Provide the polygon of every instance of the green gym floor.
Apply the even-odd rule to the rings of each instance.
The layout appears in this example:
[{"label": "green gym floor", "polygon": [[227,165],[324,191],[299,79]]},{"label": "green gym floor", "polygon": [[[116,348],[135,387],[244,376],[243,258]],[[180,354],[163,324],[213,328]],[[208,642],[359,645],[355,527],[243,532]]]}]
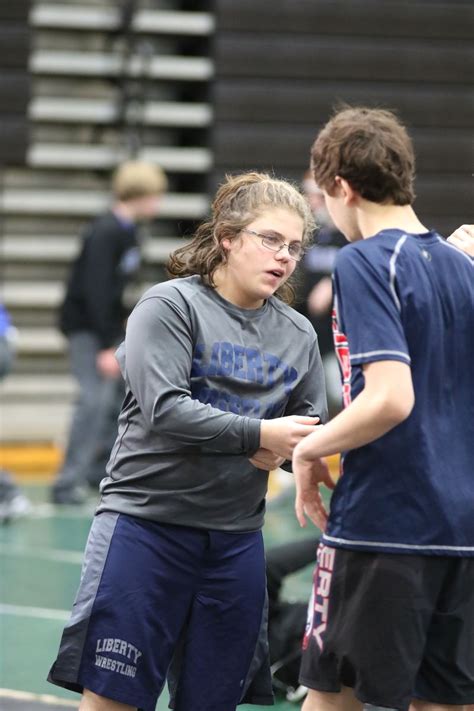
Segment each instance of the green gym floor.
[{"label": "green gym floor", "polygon": [[[83,552],[94,508],[94,499],[82,507],[56,507],[48,504],[46,483],[21,483],[23,490],[33,503],[33,511],[29,516],[0,527],[0,710],[5,711],[61,711],[78,706],[79,699],[77,695],[47,683],[46,678],[50,666],[55,657],[63,626],[68,618],[79,579]],[[305,530],[300,528],[294,516],[292,491],[288,489],[270,501],[264,531],[267,546],[315,534],[310,523]],[[312,570],[308,568],[290,577],[285,586],[285,596],[305,600],[309,598]],[[274,707],[275,711],[295,711],[299,706],[279,700]],[[157,705],[157,711],[167,709],[167,696],[164,692]],[[244,705],[239,707],[242,711],[258,711],[261,707]]]}]

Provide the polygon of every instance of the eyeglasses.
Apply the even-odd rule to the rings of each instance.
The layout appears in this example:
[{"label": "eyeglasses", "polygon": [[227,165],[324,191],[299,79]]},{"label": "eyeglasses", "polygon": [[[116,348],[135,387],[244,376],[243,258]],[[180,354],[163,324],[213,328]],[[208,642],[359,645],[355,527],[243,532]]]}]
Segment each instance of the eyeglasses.
[{"label": "eyeglasses", "polygon": [[268,235],[260,233],[250,229],[244,228],[242,231],[261,238],[262,244],[263,246],[272,251],[277,252],[281,251],[285,247],[287,247],[288,253],[291,258],[296,261],[300,261],[304,255],[304,249],[301,242],[296,242],[286,243],[280,238],[274,235]]}]

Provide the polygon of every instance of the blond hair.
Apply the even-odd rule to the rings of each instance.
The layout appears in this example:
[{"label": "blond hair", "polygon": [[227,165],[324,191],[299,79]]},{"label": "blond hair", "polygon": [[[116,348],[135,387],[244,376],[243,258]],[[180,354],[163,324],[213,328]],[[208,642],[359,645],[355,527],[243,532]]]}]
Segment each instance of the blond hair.
[{"label": "blond hair", "polygon": [[112,189],[117,200],[126,201],[151,195],[161,195],[167,188],[167,179],[164,172],[158,165],[142,161],[126,161],[117,167],[113,175],[112,182]]},{"label": "blond hair", "polygon": [[[307,202],[298,189],[287,181],[275,178],[265,173],[250,172],[237,175],[227,175],[223,184],[219,187],[212,205],[211,218],[200,225],[191,241],[171,254],[167,267],[168,273],[173,277],[200,275],[204,282],[214,287],[213,276],[217,268],[227,260],[227,253],[221,244],[224,239],[233,239],[249,224],[268,208],[284,208],[297,214],[303,220],[303,246],[308,245],[315,226],[314,220]],[[288,303],[293,302],[295,293],[293,286],[287,281],[277,290],[276,295]]]}]

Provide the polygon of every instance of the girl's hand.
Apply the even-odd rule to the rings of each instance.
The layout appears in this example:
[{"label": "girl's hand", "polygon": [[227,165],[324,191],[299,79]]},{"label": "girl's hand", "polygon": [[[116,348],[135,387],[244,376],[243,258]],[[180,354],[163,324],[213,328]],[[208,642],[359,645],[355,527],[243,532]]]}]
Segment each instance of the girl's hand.
[{"label": "girl's hand", "polygon": [[274,453],[264,448],[260,448],[253,456],[249,461],[257,468],[266,471],[271,471],[278,468],[285,460],[285,458]]}]

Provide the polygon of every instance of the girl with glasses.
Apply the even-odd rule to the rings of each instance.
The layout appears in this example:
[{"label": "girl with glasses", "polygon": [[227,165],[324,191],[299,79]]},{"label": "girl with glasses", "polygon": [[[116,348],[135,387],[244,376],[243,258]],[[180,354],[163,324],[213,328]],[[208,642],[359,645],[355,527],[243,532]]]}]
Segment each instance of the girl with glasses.
[{"label": "girl with glasses", "polygon": [[293,448],[327,418],[323,371],[315,333],[309,322],[288,305],[292,295],[291,278],[315,225],[304,197],[290,184],[264,174],[250,173],[227,178],[216,194],[210,219],[199,227],[193,239],[170,256],[170,281],[153,286],[143,296],[129,318],[125,340],[117,354],[126,384],[126,394],[119,420],[118,436],[101,487],[101,497],[87,546],[81,582],[72,617],[64,632],[60,652],[49,676],[52,682],[83,693],[80,711],[136,708],[153,711],[167,676],[175,711],[232,711],[239,702],[271,703],[271,679],[267,656],[265,570],[262,539],[268,472],[292,457]]}]

